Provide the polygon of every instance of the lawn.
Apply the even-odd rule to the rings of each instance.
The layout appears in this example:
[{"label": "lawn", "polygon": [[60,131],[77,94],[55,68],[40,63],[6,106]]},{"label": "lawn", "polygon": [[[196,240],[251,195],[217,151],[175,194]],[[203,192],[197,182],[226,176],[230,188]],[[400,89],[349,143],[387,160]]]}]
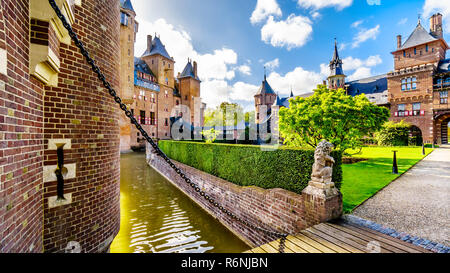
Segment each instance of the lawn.
[{"label": "lawn", "polygon": [[[343,197],[343,207],[345,213],[349,213],[357,206],[373,195],[411,167],[419,161],[424,158],[421,147],[364,147],[360,154],[352,156],[357,157],[368,158],[369,160],[352,164],[348,164],[342,165],[343,173],[343,180],[341,190]],[[397,157],[399,175],[392,174],[392,170],[393,150],[398,150]],[[432,148],[426,148],[426,155],[432,152]],[[356,151],[348,151],[353,154]]]}]

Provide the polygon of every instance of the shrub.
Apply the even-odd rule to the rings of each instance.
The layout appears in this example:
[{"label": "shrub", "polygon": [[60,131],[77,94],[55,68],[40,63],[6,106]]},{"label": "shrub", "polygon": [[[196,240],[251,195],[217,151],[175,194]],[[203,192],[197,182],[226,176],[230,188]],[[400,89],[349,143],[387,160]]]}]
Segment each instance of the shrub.
[{"label": "shrub", "polygon": [[376,137],[378,142],[378,145],[383,146],[408,146],[409,132],[411,125],[403,120],[397,123],[392,121],[386,122],[383,127],[380,131],[376,133]]},{"label": "shrub", "polygon": [[[226,180],[241,186],[257,186],[265,189],[276,188],[282,188],[293,192],[300,193],[308,185],[314,161],[314,150],[310,149],[304,149],[282,148],[272,151],[262,151],[259,146],[251,145],[212,144],[193,142],[181,141],[160,141],[159,146],[170,158],[195,168]],[[335,159],[336,163],[333,169],[333,180],[339,189],[342,179],[342,158],[341,153],[333,150],[332,155]]]}]

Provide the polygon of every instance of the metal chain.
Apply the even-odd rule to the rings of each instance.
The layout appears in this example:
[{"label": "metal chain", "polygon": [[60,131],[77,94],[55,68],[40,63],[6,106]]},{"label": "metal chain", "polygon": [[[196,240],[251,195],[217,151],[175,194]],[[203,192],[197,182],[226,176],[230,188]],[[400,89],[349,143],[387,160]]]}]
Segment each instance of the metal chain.
[{"label": "metal chain", "polygon": [[73,30],[71,26],[67,21],[65,17],[61,12],[54,0],[48,0],[51,6],[67,31],[75,44],[79,49],[89,65],[91,66],[93,72],[97,74],[98,78],[103,84],[115,101],[124,112],[131,122],[152,147],[157,154],[164,159],[177,174],[202,197],[219,210],[234,220],[239,222],[248,227],[279,238],[281,239],[279,252],[284,253],[284,242],[287,236],[287,234],[276,231],[273,231],[262,228],[246,221],[225,208],[213,198],[205,192],[201,190],[199,186],[188,178],[185,173],[172,162],[158,146],[138,122],[132,113],[122,101],[105,77],[95,62],[90,56],[89,52],[85,49],[84,45],[79,39],[77,35]]}]

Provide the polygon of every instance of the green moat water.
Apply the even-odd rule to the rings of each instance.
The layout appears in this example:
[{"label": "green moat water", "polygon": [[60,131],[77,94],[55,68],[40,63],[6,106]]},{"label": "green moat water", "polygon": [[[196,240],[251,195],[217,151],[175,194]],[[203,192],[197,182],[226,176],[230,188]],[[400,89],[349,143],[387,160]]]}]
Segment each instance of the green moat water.
[{"label": "green moat water", "polygon": [[202,253],[206,252],[215,253],[238,253],[248,250],[249,247],[215,219],[207,213],[183,193],[152,168],[145,163],[145,153],[132,153],[121,155],[121,184],[120,188],[121,200],[121,229],[111,246],[111,253],[178,253],[185,252]]}]

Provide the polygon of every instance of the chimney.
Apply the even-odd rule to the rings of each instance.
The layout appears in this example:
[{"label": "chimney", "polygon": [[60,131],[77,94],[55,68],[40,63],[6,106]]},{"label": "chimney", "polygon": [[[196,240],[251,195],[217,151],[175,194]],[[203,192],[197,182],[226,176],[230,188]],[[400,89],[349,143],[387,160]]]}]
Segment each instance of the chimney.
[{"label": "chimney", "polygon": [[197,62],[195,61],[193,62],[194,76],[197,77]]},{"label": "chimney", "polygon": [[430,34],[434,36],[434,37],[438,39],[443,38],[442,19],[442,14],[438,13],[435,13],[430,19]]},{"label": "chimney", "polygon": [[147,35],[147,51],[149,52],[151,51],[152,43],[152,35]]},{"label": "chimney", "polygon": [[397,49],[401,48],[402,44],[402,36],[401,35],[397,35]]}]

